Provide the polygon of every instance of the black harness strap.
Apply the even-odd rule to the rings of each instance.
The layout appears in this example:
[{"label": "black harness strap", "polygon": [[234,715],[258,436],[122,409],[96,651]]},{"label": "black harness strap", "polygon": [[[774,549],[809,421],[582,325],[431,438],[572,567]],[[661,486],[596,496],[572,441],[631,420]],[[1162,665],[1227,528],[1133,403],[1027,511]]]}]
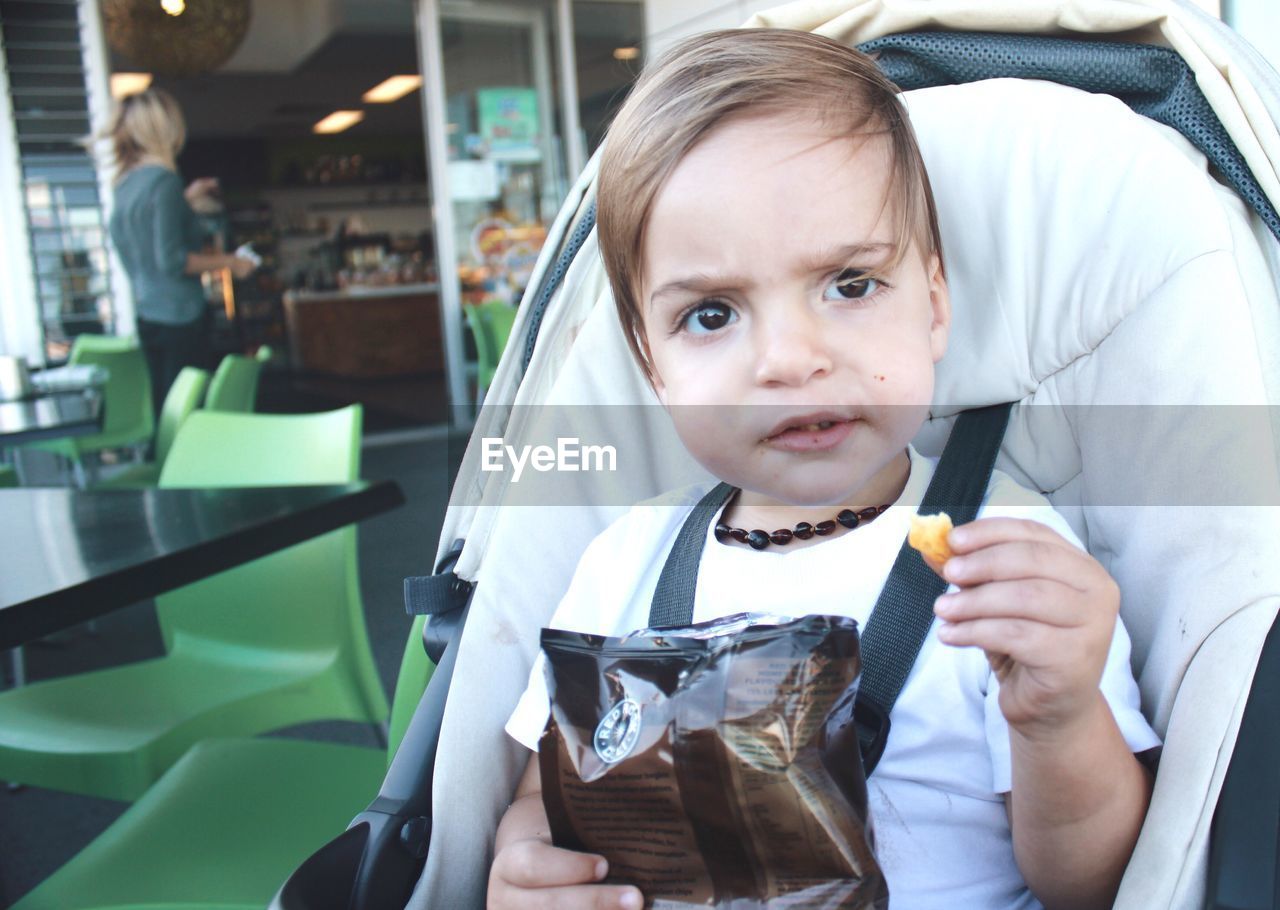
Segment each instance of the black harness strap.
[{"label": "black harness strap", "polygon": [[[865,771],[869,775],[882,755],[889,731],[889,715],[931,627],[934,601],[948,587],[905,541],[861,637],[863,667],[855,714]],[[957,525],[973,520],[984,497],[1012,407],[1010,403],[966,411],[957,420],[920,507],[921,515],[946,511]],[[651,604],[649,623],[653,628],[683,626],[692,622],[698,572],[707,528],[715,514],[733,492],[731,485],[721,483],[703,497],[687,517],[665,562]]]},{"label": "black harness strap", "polygon": [[[883,752],[888,737],[890,713],[934,622],[933,602],[947,589],[947,583],[927,566],[917,551],[904,542],[863,632],[860,642],[863,670],[854,712],[867,775],[873,770]],[[955,526],[972,521],[980,508],[1008,422],[1011,405],[1003,404],[963,412],[956,422],[919,509],[919,514],[949,513]]]},{"label": "black harness strap", "polygon": [[707,493],[694,508],[684,522],[664,565],[656,587],[649,615],[649,628],[686,626],[691,622],[698,575],[706,530],[714,516],[736,489],[727,483],[720,483]]}]

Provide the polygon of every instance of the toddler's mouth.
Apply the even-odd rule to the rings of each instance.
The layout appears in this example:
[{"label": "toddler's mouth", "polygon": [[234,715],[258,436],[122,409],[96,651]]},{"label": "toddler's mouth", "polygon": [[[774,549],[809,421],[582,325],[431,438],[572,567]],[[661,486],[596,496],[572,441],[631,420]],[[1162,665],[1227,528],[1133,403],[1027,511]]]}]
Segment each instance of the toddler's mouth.
[{"label": "toddler's mouth", "polygon": [[853,425],[853,420],[832,416],[813,417],[815,418],[805,417],[784,423],[774,428],[763,440],[768,445],[788,451],[804,452],[823,451],[834,447],[844,440],[850,433]]}]

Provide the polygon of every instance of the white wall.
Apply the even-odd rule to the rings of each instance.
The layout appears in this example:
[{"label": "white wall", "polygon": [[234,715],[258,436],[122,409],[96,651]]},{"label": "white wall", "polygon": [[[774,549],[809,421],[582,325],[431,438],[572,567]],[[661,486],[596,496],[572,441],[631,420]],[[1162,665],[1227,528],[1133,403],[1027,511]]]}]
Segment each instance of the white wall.
[{"label": "white wall", "polygon": [[290,72],[331,37],[343,22],[344,8],[340,0],[269,0],[253,4],[249,29],[243,42],[219,71],[227,73]]}]

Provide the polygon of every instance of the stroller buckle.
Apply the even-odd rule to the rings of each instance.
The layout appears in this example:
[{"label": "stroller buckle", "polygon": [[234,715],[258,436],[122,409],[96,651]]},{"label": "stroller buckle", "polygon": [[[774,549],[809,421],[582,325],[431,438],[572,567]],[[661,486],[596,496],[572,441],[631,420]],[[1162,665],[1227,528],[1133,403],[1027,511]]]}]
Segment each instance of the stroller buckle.
[{"label": "stroller buckle", "polygon": [[427,856],[432,825],[430,818],[418,816],[407,820],[402,826],[400,832],[400,841],[407,853],[415,859],[423,859]]}]

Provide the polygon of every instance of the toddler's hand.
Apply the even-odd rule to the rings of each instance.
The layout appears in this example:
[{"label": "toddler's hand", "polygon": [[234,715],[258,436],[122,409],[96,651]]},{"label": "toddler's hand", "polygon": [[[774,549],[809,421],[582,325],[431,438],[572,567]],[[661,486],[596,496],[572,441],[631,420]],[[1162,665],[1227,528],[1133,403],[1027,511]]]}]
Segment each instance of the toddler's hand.
[{"label": "toddler's hand", "polygon": [[601,856],[557,848],[537,837],[510,842],[496,855],[490,874],[487,905],[489,910],[622,910],[639,910],[644,905],[641,893],[635,887],[597,884],[607,875],[607,861]]},{"label": "toddler's hand", "polygon": [[1009,725],[1026,735],[1063,730],[1097,706],[1099,684],[1111,641],[1120,601],[1118,585],[1095,559],[1040,522],[1006,518],[977,519],[952,531],[948,539],[955,554],[946,564],[942,576],[962,590],[938,597],[934,612],[944,621],[938,630],[939,639],[949,645],[982,647],[1000,682],[1000,707]]}]

